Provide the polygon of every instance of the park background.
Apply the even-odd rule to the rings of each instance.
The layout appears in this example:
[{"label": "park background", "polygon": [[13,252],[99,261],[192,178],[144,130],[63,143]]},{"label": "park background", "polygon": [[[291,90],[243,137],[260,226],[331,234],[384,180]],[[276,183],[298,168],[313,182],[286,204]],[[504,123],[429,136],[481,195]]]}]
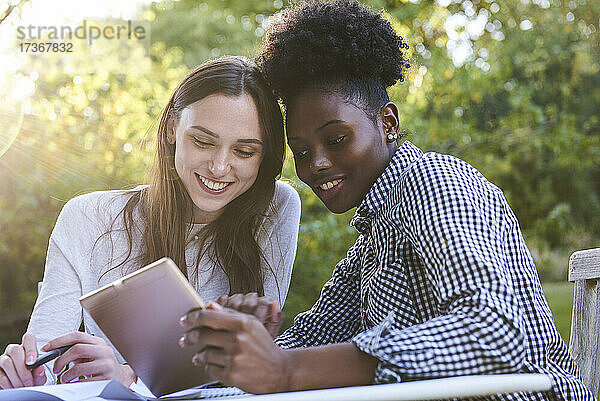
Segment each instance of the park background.
[{"label": "park background", "polygon": [[[411,67],[407,81],[390,88],[391,99],[399,105],[401,122],[410,140],[424,150],[453,154],[471,164],[502,189],[518,218],[563,338],[568,342],[573,287],[567,283],[567,259],[574,250],[600,246],[600,2],[593,0],[496,0],[443,0],[437,1],[375,0],[364,2],[376,10],[385,9],[385,15],[410,44],[409,56]],[[2,53],[0,83],[0,350],[9,342],[19,342],[37,295],[37,281],[41,281],[49,235],[62,205],[73,196],[96,190],[128,188],[144,182],[151,162],[157,118],[176,84],[190,69],[207,59],[230,54],[254,57],[271,16],[289,4],[285,0],[138,1],[132,19],[147,23],[151,34],[147,44],[130,41],[97,41],[92,52],[19,54],[17,40],[9,43],[13,53]],[[357,236],[348,224],[353,212],[332,216],[305,185],[296,178],[289,152],[282,176],[297,188],[302,198],[302,215],[297,255],[290,292],[284,309],[288,326],[293,316],[311,306],[335,265]],[[27,11],[37,5],[34,1],[0,2],[0,28],[14,31]],[[89,20],[101,23],[101,16]]]}]

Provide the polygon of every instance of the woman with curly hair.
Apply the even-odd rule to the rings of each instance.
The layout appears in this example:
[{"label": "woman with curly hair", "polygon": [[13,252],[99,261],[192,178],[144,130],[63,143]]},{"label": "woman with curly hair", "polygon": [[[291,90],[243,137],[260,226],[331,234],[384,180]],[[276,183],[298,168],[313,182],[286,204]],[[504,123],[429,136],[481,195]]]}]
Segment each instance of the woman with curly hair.
[{"label": "woman with curly hair", "polygon": [[[277,179],[282,170],[285,149],[282,113],[275,97],[255,64],[241,57],[225,57],[203,63],[187,75],[175,90],[163,111],[157,134],[155,161],[148,184],[126,191],[99,191],[72,198],[62,209],[50,238],[43,282],[22,344],[10,344],[0,358],[0,389],[72,381],[84,376],[86,380],[115,379],[128,386],[136,379],[136,374],[125,362],[90,316],[81,309],[79,297],[165,256],[172,258],[204,300],[214,300],[224,294],[244,293],[245,307],[265,295],[283,304],[287,294],[295,255],[300,213],[300,198],[292,187]],[[55,360],[30,372],[24,365],[37,359],[38,349],[46,351],[67,345],[75,345]],[[270,307],[276,315],[279,305],[261,303],[262,310]],[[85,332],[77,331],[84,325]]]},{"label": "woman with curly hair", "polygon": [[296,317],[292,326],[273,342],[256,318],[219,305],[186,314],[182,325],[189,329],[181,344],[201,343],[206,348],[195,357],[213,377],[251,392],[271,392],[402,381],[463,375],[520,372],[548,373],[555,383],[552,392],[507,394],[496,399],[531,400],[590,400],[594,398],[578,377],[577,368],[557,330],[541,287],[534,263],[521,234],[518,222],[501,191],[470,165],[452,156],[423,152],[408,141],[399,144],[399,111],[389,99],[385,88],[404,78],[406,43],[383,17],[354,1],[321,2],[311,1],[283,11],[268,31],[258,63],[286,107],[287,140],[293,152],[298,177],[310,187],[332,213],[341,213],[357,207],[351,223],[360,235],[343,260],[339,262],[312,308]]}]

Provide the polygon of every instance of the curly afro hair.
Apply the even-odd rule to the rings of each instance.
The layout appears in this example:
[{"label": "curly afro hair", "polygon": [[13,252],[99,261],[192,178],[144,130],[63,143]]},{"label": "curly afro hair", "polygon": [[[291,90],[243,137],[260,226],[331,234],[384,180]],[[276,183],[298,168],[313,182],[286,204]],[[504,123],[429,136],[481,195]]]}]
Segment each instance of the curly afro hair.
[{"label": "curly afro hair", "polygon": [[331,2],[310,0],[284,10],[276,16],[267,31],[263,46],[256,58],[257,63],[279,97],[287,104],[296,96],[308,89],[318,89],[335,93],[341,96],[347,101],[361,108],[375,121],[382,106],[390,100],[385,88],[393,85],[398,81],[404,81],[404,71],[410,67],[401,50],[409,48],[404,39],[396,33],[389,22],[384,19],[380,13],[376,13],[356,1],[342,0]]}]

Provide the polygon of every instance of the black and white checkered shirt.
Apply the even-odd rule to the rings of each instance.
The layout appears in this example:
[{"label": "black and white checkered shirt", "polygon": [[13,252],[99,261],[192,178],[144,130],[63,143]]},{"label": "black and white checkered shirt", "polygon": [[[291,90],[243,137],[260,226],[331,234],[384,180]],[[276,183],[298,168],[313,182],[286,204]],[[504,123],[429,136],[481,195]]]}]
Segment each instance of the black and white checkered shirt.
[{"label": "black and white checkered shirt", "polygon": [[292,327],[275,340],[283,349],[352,341],[360,349],[380,360],[375,373],[375,383],[463,375],[520,372],[550,374],[553,379],[553,390],[545,393],[520,393],[491,397],[500,400],[594,400],[579,378],[576,366],[557,330],[541,287],[534,263],[521,234],[518,222],[500,189],[489,182],[472,166],[452,156],[422,152],[410,142],[405,142],[397,151],[385,171],[376,181],[359,207],[351,223],[361,233],[356,242],[335,268],[332,278],[324,285],[320,297],[311,309],[297,316]]}]

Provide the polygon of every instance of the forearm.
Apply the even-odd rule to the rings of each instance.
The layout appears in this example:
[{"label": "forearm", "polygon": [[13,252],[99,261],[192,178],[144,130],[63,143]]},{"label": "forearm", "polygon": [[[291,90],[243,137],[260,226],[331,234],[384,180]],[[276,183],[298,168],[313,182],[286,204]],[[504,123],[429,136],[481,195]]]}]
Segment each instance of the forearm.
[{"label": "forearm", "polygon": [[455,376],[459,375],[509,373],[519,371],[525,355],[522,332],[513,323],[497,312],[488,307],[479,307],[469,311],[465,307],[462,312],[456,311],[450,314],[439,316],[423,323],[401,329],[394,328],[391,320],[384,321],[381,325],[361,333],[353,338],[353,343],[366,353],[378,356],[382,363],[382,371],[377,371],[373,382],[378,383],[393,382],[401,379],[407,379]]},{"label": "forearm", "polygon": [[288,357],[287,379],[283,381],[288,385],[287,391],[297,391],[302,390],[372,384],[374,372],[378,363],[377,359],[361,351],[352,343],[341,343],[315,347],[286,350]]}]

